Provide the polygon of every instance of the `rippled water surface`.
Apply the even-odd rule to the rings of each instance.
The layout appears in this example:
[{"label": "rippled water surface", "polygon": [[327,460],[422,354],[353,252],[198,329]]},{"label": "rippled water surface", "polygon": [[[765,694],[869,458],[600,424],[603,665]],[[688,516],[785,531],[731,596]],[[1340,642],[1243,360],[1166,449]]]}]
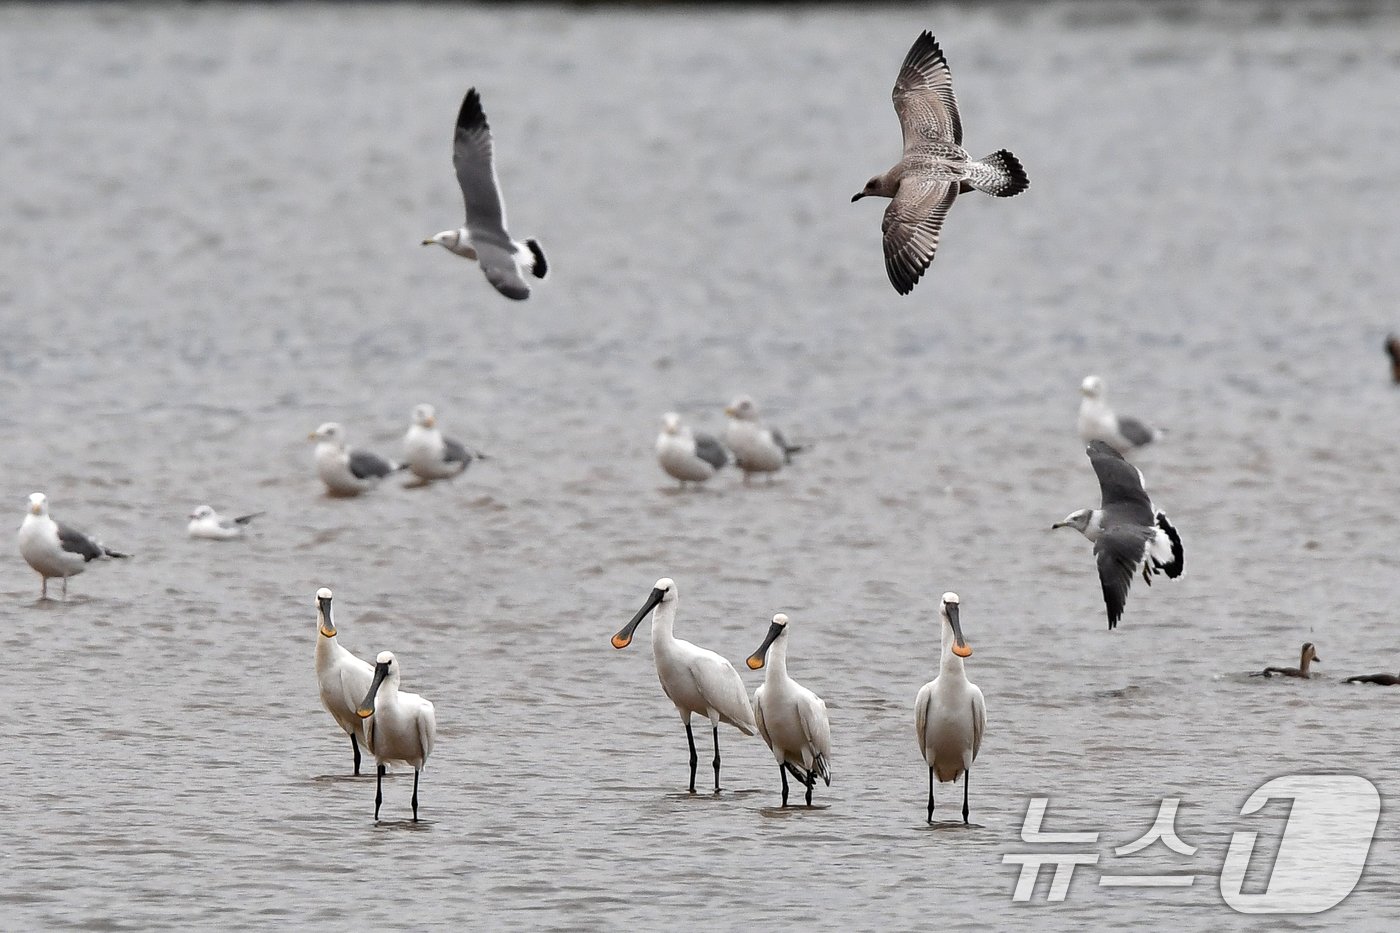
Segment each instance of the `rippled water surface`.
[{"label": "rippled water surface", "polygon": [[[5,453],[0,495],[17,527],[28,492],[47,491],[56,514],[139,556],[76,577],[68,602],[37,602],[38,580],[13,550],[1,564],[7,792],[0,796],[0,926],[146,930],[212,927],[883,928],[1245,926],[1221,901],[1216,878],[1234,829],[1277,839],[1287,804],[1242,819],[1239,806],[1267,778],[1297,771],[1354,771],[1393,795],[1397,691],[1341,686],[1341,675],[1396,668],[1400,417],[1379,344],[1399,321],[1400,15],[1362,5],[1055,5],[806,10],[52,6],[0,8],[0,175],[0,421]],[[738,661],[756,647],[776,609],[794,617],[790,670],[831,706],[835,779],[812,811],[778,811],[778,773],[762,742],[723,731],[725,792],[687,796],[685,733],[655,680],[646,629],[621,653],[607,642],[663,574],[679,582],[678,633]],[[848,198],[899,152],[888,90],[920,28],[934,29],[951,59],[970,149],[1014,149],[1034,186],[1015,200],[960,199],[931,273],[907,299],[888,287],[879,252],[879,205]],[[1187,542],[1187,575],[1133,590],[1123,626],[1109,634],[1087,542],[1048,525],[1098,495],[1074,428],[1079,379],[1101,373],[1118,406],[1171,429],[1139,465]],[[393,648],[409,688],[435,702],[440,735],[421,789],[423,824],[408,825],[408,777],[386,781],[385,823],[373,825],[373,779],[349,779],[350,751],[315,695],[313,592],[334,587],[343,643],[363,656]],[[460,216],[448,157],[451,120],[467,85],[483,90],[515,232],[543,238],[555,272],[527,304],[506,303],[469,264],[417,242]],[[972,782],[973,827],[923,825],[925,774],[912,734],[912,698],[937,665],[936,597],[956,589],[990,719]],[[321,495],[305,433],[332,418],[368,447],[394,453],[413,404],[435,402],[448,432],[495,455],[455,483],[335,501]],[[663,410],[718,430],[722,403],[743,390],[812,451],[770,486],[724,475],[701,492],[677,494],[650,452]],[[1051,798],[1046,828],[1103,833],[1063,904],[1012,905],[1021,820],[1033,795]],[[1383,928],[1400,912],[1396,821],[1385,813],[1361,887],[1323,921]],[[182,516],[203,500],[227,510],[269,510],[243,543],[190,542]],[[1197,854],[1112,855],[1148,829],[1164,796],[1182,798],[1177,830]],[[1308,639],[1324,658],[1320,682],[1263,682],[1243,672],[1295,660]],[[1101,874],[1197,873],[1188,889],[1105,888]],[[940,814],[952,819],[962,789],[945,785]]]}]

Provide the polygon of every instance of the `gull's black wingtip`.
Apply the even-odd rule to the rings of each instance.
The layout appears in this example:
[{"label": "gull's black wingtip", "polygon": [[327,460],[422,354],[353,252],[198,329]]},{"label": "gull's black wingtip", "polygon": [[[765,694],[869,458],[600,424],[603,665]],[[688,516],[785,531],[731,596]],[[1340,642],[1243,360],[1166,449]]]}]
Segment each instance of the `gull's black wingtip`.
[{"label": "gull's black wingtip", "polygon": [[482,106],[479,92],[473,87],[468,89],[462,103],[457,120],[457,129],[476,129],[488,126]]}]

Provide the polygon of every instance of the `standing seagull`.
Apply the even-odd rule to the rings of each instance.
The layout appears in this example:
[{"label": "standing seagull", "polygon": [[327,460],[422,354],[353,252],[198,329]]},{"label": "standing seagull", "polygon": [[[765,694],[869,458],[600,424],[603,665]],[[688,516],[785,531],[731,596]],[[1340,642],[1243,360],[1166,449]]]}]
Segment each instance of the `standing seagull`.
[{"label": "standing seagull", "polygon": [[424,481],[452,478],[465,471],[473,459],[485,459],[483,455],[442,434],[437,427],[435,411],[432,405],[420,404],[412,410],[412,422],[404,438],[404,456],[408,469]]},{"label": "standing seagull", "polygon": [[76,529],[55,520],[49,516],[46,495],[35,492],[28,497],[28,511],[18,532],[18,541],[20,553],[31,567],[41,575],[41,599],[47,599],[47,580],[52,577],[62,578],[62,596],[66,599],[67,579],[84,571],[87,563],[93,560],[112,558],[127,558],[131,555],[110,549]]},{"label": "standing seagull", "polygon": [[248,524],[255,518],[265,514],[261,511],[229,519],[220,515],[208,504],[199,506],[189,514],[188,533],[190,537],[218,540],[224,540],[242,537]]},{"label": "standing seagull", "polygon": [[376,487],[383,478],[406,467],[369,452],[351,448],[346,443],[343,428],[337,423],[327,421],[310,434],[308,439],[316,441],[315,460],[318,474],[331,494],[339,496],[353,496]]},{"label": "standing seagull", "polygon": [[418,793],[419,775],[432,751],[435,738],[435,718],[433,704],[417,694],[399,692],[400,669],[393,652],[383,651],[377,657],[372,684],[356,712],[361,719],[373,718],[368,727],[369,746],[376,758],[377,769],[375,817],[377,823],[382,799],[382,780],[389,762],[398,761],[414,768],[414,786],[411,802],[414,822],[418,821]]},{"label": "standing seagull", "polygon": [[522,300],[529,297],[530,288],[523,276],[525,270],[540,280],[546,277],[548,268],[545,255],[538,241],[532,238],[519,242],[512,240],[506,228],[506,216],[494,167],[492,137],[477,91],[473,88],[467,92],[458,115],[453,148],[453,163],[466,206],[466,224],[461,228],[441,232],[423,241],[423,246],[435,243],[460,256],[478,261],[488,281],[502,294],[511,299]]},{"label": "standing seagull", "polygon": [[370,689],[374,671],[371,665],[339,645],[332,613],[332,590],[322,587],[316,592],[318,633],[315,655],[315,666],[321,702],[339,726],[352,740],[354,775],[359,776],[361,761],[360,743],[370,748],[368,737],[369,724],[356,715],[359,704]]},{"label": "standing seagull", "polygon": [[634,631],[648,613],[652,613],[652,646],[657,675],[665,693],[675,706],[685,726],[690,752],[690,793],[696,793],[695,780],[698,760],[691,724],[691,716],[698,713],[710,720],[713,730],[715,791],[719,792],[721,760],[718,743],[718,723],[724,722],[751,736],[757,729],[752,708],[740,676],[730,662],[718,654],[673,636],[672,631],[678,603],[677,587],[671,579],[664,578],[657,581],[644,606],[610,641],[615,649],[624,649],[630,644]]},{"label": "standing seagull", "polygon": [[1184,568],[1184,551],[1180,537],[1163,512],[1156,510],[1146,493],[1142,473],[1106,442],[1094,439],[1086,449],[1101,486],[1101,509],[1079,509],[1051,528],[1074,527],[1093,543],[1110,630],[1115,628],[1122,615],[1128,591],[1134,576],[1140,572],[1150,587],[1152,574],[1164,573],[1170,578],[1180,577]]},{"label": "standing seagull", "polygon": [[779,613],[774,616],[765,640],[747,660],[748,668],[757,670],[767,665],[764,683],[758,687],[754,695],[753,706],[758,730],[777,760],[782,781],[782,806],[787,807],[789,791],[787,776],[789,772],[806,787],[806,805],[811,806],[815,778],[820,777],[830,786],[831,735],[826,705],[821,698],[789,677],[786,670],[787,637],[789,620],[787,614]]},{"label": "standing seagull", "polygon": [[1081,386],[1082,399],[1078,416],[1078,430],[1083,441],[1087,443],[1096,440],[1104,442],[1125,456],[1137,449],[1159,439],[1162,432],[1134,418],[1118,416],[1106,402],[1104,382],[1097,375],[1090,375],[1083,380]]},{"label": "standing seagull", "polygon": [[655,447],[658,463],[667,474],[680,481],[681,488],[685,487],[686,482],[704,482],[712,477],[729,462],[729,455],[723,445],[711,435],[701,432],[694,432],[681,421],[680,415],[674,412],[667,412],[663,417],[662,431],[657,438]]},{"label": "standing seagull", "polygon": [[955,592],[944,593],[940,608],[942,653],[939,676],[922,687],[916,699],[915,709],[916,729],[921,753],[929,768],[928,822],[932,823],[935,779],[939,782],[955,781],[961,774],[964,779],[963,821],[968,823],[970,768],[977,756],[985,729],[986,713],[983,694],[965,675],[963,659],[972,655],[972,648],[965,643],[959,620],[959,598]]},{"label": "standing seagull", "polygon": [[1011,197],[1028,189],[1029,180],[1018,159],[1007,150],[999,150],[980,160],[972,160],[962,145],[962,128],[948,64],[932,34],[925,30],[911,47],[898,76],[891,96],[903,133],[903,154],[900,161],[885,173],[872,177],[852,201],[869,196],[892,198],[882,221],[883,247],[888,277],[898,293],[908,295],[933,260],[944,220],[957,195],[976,189],[997,197]]},{"label": "standing seagull", "polygon": [[724,410],[729,419],[725,435],[725,443],[734,452],[736,465],[742,470],[746,484],[752,473],[772,473],[791,463],[792,455],[806,449],[803,445],[789,445],[780,431],[766,425],[761,421],[757,407],[749,396],[739,396]]}]

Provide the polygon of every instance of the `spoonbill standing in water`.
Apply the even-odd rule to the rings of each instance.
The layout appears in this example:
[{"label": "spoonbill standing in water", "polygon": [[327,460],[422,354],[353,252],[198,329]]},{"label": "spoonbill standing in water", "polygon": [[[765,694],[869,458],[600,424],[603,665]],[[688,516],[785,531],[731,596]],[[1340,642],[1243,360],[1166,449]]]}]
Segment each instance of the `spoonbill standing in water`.
[{"label": "spoonbill standing in water", "polygon": [[757,729],[752,708],[740,676],[730,662],[718,654],[672,636],[678,600],[676,584],[669,577],[657,581],[645,604],[611,640],[613,648],[624,649],[630,644],[634,631],[648,613],[652,613],[652,645],[657,675],[665,693],[675,706],[685,726],[690,752],[690,792],[694,794],[698,760],[691,724],[691,715],[698,713],[711,721],[714,743],[715,792],[719,792],[721,759],[718,742],[718,724],[724,722],[751,736]]},{"label": "spoonbill standing in water", "polygon": [[747,660],[748,667],[754,671],[767,666],[764,684],[757,687],[753,704],[758,730],[778,761],[782,783],[782,806],[787,807],[789,791],[787,776],[789,772],[806,787],[806,803],[810,808],[815,779],[820,776],[829,787],[831,778],[829,763],[831,751],[830,729],[826,706],[823,700],[788,676],[786,666],[789,617],[779,612],[774,616],[766,637],[759,647]]},{"label": "spoonbill standing in water", "polygon": [[968,791],[970,768],[979,751],[986,720],[985,704],[982,691],[966,679],[963,659],[972,655],[972,649],[964,640],[959,619],[959,598],[955,592],[943,593],[940,611],[942,634],[942,653],[940,675],[920,689],[915,705],[916,729],[920,750],[929,768],[928,822],[933,823],[935,777],[938,782],[953,782],[961,775],[964,779],[963,821],[967,824],[969,816]]},{"label": "spoonbill standing in water", "polygon": [[357,711],[361,719],[373,718],[368,727],[369,747],[376,757],[377,768],[375,818],[377,823],[382,799],[382,780],[388,762],[398,761],[414,768],[414,785],[412,799],[413,822],[418,821],[418,791],[419,775],[432,751],[435,737],[434,705],[419,695],[399,691],[400,666],[392,652],[384,651],[377,656],[373,680]]},{"label": "spoonbill standing in water", "polygon": [[373,667],[337,643],[337,633],[332,614],[332,590],[322,587],[316,592],[318,633],[315,655],[315,666],[321,703],[352,740],[354,775],[360,775],[361,755],[360,748],[361,742],[368,748],[368,724],[357,715],[357,708],[369,689],[373,679]]}]

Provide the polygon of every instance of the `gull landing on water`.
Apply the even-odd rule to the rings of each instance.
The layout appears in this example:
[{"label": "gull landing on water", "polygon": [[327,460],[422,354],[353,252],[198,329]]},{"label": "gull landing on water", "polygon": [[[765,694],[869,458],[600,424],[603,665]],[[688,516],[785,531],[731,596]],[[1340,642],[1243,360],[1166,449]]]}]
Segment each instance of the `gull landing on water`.
[{"label": "gull landing on water", "polygon": [[453,161],[466,208],[466,224],[461,228],[443,231],[423,241],[423,245],[437,244],[460,256],[477,261],[489,282],[504,296],[521,301],[529,297],[530,288],[524,276],[525,271],[539,279],[546,278],[549,266],[538,240],[513,241],[507,231],[505,211],[494,166],[492,136],[477,91],[473,88],[467,92],[460,109],[454,134]]},{"label": "gull landing on water", "polygon": [[968,824],[970,769],[978,754],[986,723],[985,700],[979,687],[967,680],[963,661],[973,653],[962,633],[959,614],[960,600],[956,593],[943,593],[940,608],[941,630],[941,660],[939,677],[924,685],[917,696],[915,707],[916,730],[921,754],[929,768],[928,822],[932,823],[935,806],[935,782],[952,782],[962,775],[964,784],[963,821]]},{"label": "gull landing on water", "polygon": [[900,161],[885,173],[872,177],[852,201],[869,196],[892,198],[882,221],[883,247],[888,277],[899,294],[908,294],[932,262],[946,215],[958,194],[976,190],[998,197],[1011,197],[1028,189],[1029,179],[1017,158],[1005,149],[975,161],[962,146],[962,126],[948,65],[933,35],[925,30],[911,47],[897,78],[891,97],[902,128],[904,150]]},{"label": "gull landing on water", "polygon": [[28,564],[41,575],[41,599],[47,599],[47,579],[54,577],[62,578],[62,596],[66,599],[67,579],[84,571],[88,562],[110,558],[127,558],[131,555],[110,549],[76,529],[55,520],[49,516],[47,498],[42,492],[29,495],[28,511],[18,533],[19,550]]},{"label": "gull landing on water", "polygon": [[652,648],[657,675],[666,695],[672,702],[684,723],[690,750],[690,792],[694,794],[698,759],[691,724],[692,713],[710,719],[713,730],[715,791],[719,792],[721,760],[718,743],[718,725],[725,722],[751,737],[758,729],[748,696],[738,672],[729,661],[716,653],[675,637],[672,633],[678,602],[677,587],[669,577],[657,581],[645,604],[610,641],[614,648],[623,649],[628,646],[638,625],[651,613]]},{"label": "gull landing on water", "polygon": [[1169,578],[1180,577],[1184,568],[1184,551],[1180,537],[1164,513],[1155,509],[1145,491],[1142,473],[1110,445],[1100,440],[1093,440],[1086,449],[1101,486],[1101,507],[1097,509],[1080,509],[1053,525],[1051,530],[1071,526],[1093,543],[1110,630],[1114,629],[1122,616],[1128,591],[1134,576],[1140,573],[1150,587],[1153,574],[1165,573]]}]

